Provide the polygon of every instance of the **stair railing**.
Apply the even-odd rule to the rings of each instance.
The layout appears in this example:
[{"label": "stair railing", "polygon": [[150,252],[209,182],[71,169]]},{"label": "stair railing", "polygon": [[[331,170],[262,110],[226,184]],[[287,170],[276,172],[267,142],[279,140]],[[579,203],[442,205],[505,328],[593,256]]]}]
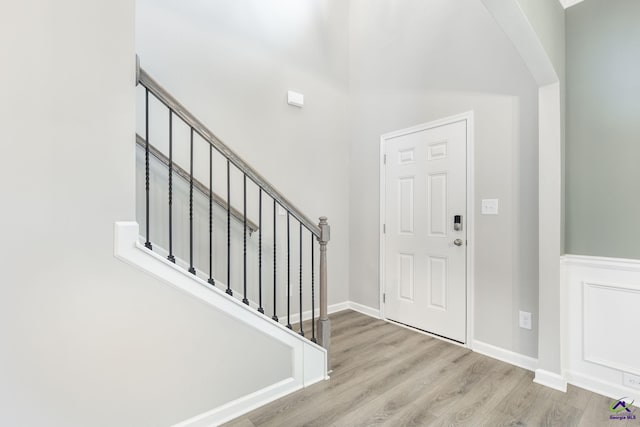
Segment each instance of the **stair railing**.
[{"label": "stair railing", "polygon": [[[159,160],[168,168],[168,260],[176,263],[173,245],[173,178],[175,173],[189,182],[189,230],[188,271],[194,275],[198,274],[194,265],[194,234],[193,193],[194,187],[209,200],[209,268],[207,282],[216,287],[213,269],[213,204],[226,209],[227,224],[226,237],[226,293],[232,298],[231,277],[231,217],[243,223],[243,303],[249,306],[247,268],[247,233],[258,231],[258,292],[257,310],[274,321],[279,322],[277,306],[278,281],[277,274],[277,227],[276,210],[284,209],[286,213],[287,263],[287,299],[286,327],[292,330],[291,307],[291,219],[299,223],[299,304],[298,333],[304,337],[303,320],[303,238],[305,228],[309,234],[311,243],[308,253],[311,271],[306,275],[310,277],[311,341],[316,342],[329,351],[331,328],[327,310],[327,247],[330,237],[330,228],[326,217],[321,217],[319,224],[315,224],[287,199],[271,184],[226,145],[144,70],[137,63],[137,83],[144,88],[144,138],[138,136],[137,143],[144,148],[145,178],[145,247],[153,251],[150,233],[150,155]],[[273,299],[270,316],[266,315],[263,300],[263,211],[265,198],[271,198],[273,202]],[[156,98],[168,111],[168,130],[169,152],[167,157],[150,143],[150,97]],[[189,129],[189,171],[175,163],[173,157],[173,122],[176,118],[183,122]],[[208,186],[194,178],[194,136],[198,136],[209,145],[209,181]],[[226,200],[213,192],[212,175],[214,150],[226,159]],[[234,167],[241,172],[243,193],[242,212],[231,205],[231,169]],[[258,225],[254,224],[247,216],[247,179],[258,187]],[[316,329],[315,297],[315,239],[319,246],[319,316]]]}]

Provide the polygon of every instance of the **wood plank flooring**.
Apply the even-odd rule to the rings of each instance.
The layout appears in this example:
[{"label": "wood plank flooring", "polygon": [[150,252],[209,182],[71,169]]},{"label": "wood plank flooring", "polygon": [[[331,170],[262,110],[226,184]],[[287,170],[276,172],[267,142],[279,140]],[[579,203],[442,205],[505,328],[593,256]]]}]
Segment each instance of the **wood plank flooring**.
[{"label": "wood plank flooring", "polygon": [[533,383],[533,373],[414,331],[351,311],[344,311],[332,315],[332,372],[330,380],[319,383],[273,402],[226,424],[227,427],[288,426],[575,426],[583,427],[616,426],[640,426],[640,420],[628,421],[610,421],[608,409],[611,399],[571,386],[566,394]]}]

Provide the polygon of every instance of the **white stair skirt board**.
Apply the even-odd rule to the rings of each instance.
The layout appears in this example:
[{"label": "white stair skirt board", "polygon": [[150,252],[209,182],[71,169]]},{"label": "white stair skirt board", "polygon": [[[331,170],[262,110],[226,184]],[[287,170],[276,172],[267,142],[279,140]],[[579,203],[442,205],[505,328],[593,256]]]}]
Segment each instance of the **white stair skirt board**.
[{"label": "white stair skirt board", "polygon": [[136,222],[116,222],[115,227],[114,256],[143,271],[151,274],[162,281],[195,298],[291,348],[293,372],[292,377],[225,404],[178,424],[182,426],[214,426],[230,420],[283,396],[328,378],[326,350],[280,324],[273,322],[269,318],[228,295],[159,255],[147,249],[138,241],[139,227]]},{"label": "white stair skirt board", "polygon": [[541,369],[536,369],[535,372],[534,382],[541,385],[563,392],[567,392],[567,382],[561,375],[548,371]]},{"label": "white stair skirt board", "polygon": [[479,341],[474,341],[472,345],[472,350],[476,352],[495,359],[499,360],[530,371],[535,371],[538,364],[538,359],[498,347]]}]

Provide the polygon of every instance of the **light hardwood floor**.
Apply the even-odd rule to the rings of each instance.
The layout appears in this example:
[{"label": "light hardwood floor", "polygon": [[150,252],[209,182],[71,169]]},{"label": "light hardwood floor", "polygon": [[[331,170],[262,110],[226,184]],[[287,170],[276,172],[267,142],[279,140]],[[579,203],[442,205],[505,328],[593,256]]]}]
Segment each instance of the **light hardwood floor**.
[{"label": "light hardwood floor", "polygon": [[609,420],[609,407],[611,399],[571,386],[566,394],[532,383],[532,373],[435,338],[351,311],[345,311],[332,315],[332,378],[299,391],[249,413],[227,424],[226,427],[289,426],[529,426],[640,426],[640,420],[630,421]]}]

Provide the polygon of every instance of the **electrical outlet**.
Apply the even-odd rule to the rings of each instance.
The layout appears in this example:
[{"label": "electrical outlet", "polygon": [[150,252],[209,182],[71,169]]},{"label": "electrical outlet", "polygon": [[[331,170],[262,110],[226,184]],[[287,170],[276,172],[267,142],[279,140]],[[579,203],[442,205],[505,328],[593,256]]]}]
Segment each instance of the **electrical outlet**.
[{"label": "electrical outlet", "polygon": [[532,328],[532,317],[531,313],[522,311],[520,311],[519,314],[519,325],[521,328],[531,330]]},{"label": "electrical outlet", "polygon": [[623,373],[623,381],[624,385],[628,386],[633,388],[640,389],[640,376],[635,375],[627,373]]}]

